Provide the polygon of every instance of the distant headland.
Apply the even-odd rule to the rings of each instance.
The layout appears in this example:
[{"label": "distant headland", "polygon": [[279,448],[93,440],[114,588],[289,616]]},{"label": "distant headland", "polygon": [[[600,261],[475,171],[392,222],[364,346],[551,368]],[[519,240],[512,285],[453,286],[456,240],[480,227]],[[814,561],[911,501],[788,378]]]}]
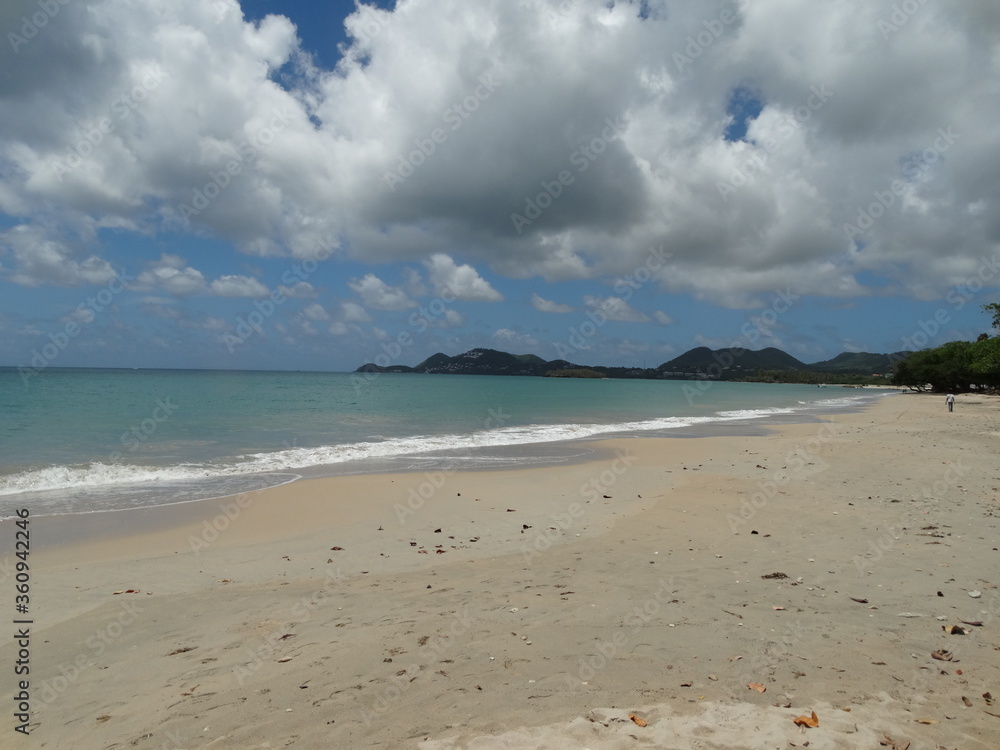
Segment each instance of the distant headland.
[{"label": "distant headland", "polygon": [[654,368],[588,365],[573,363],[563,359],[547,361],[534,354],[517,355],[488,348],[476,348],[454,356],[437,353],[415,366],[392,364],[365,363],[355,372],[376,373],[409,373],[629,379],[707,379],[727,381],[865,385],[870,384],[887,385],[891,377],[894,363],[909,356],[909,351],[890,354],[844,352],[829,360],[808,364],[779,349],[771,347],[756,351],[737,348],[710,349],[706,347],[697,347]]}]

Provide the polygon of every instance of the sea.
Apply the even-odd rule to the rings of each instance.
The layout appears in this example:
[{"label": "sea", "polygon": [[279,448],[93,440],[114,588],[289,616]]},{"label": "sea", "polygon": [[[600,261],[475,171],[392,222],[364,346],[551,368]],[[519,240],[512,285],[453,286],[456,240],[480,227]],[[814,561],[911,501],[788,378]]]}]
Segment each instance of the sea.
[{"label": "sea", "polygon": [[627,436],[696,437],[700,435],[758,433],[778,423],[810,421],[837,411],[859,409],[894,391],[782,384],[410,374],[51,368],[24,377],[14,368],[0,368],[0,520],[27,506],[33,515],[105,512],[233,495],[310,477],[367,472],[433,470],[440,467],[482,469],[551,464],[579,460],[589,454],[594,439]]}]

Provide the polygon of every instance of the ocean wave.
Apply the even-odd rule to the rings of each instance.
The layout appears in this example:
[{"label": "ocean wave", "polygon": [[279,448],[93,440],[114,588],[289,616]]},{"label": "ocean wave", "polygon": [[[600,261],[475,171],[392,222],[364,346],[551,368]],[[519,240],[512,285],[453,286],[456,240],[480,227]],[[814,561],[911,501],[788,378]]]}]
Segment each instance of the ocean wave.
[{"label": "ocean wave", "polygon": [[452,452],[497,447],[578,440],[612,433],[627,434],[675,429],[713,423],[760,419],[775,415],[845,407],[860,403],[860,396],[824,399],[801,407],[782,407],[720,411],[711,416],[665,417],[646,420],[598,424],[567,424],[506,427],[465,434],[421,435],[370,442],[287,449],[278,451],[243,455],[224,463],[182,463],[165,467],[95,462],[69,466],[54,466],[24,471],[0,478],[0,497],[32,492],[175,483],[296,470],[368,459],[385,459],[443,451]]}]

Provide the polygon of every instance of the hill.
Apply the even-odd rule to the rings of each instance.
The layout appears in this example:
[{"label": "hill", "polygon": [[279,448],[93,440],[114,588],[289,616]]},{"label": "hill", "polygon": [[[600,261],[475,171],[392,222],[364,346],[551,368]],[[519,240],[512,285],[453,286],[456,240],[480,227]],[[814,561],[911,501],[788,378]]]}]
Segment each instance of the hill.
[{"label": "hill", "polygon": [[771,347],[756,351],[736,348],[710,349],[706,347],[697,347],[655,368],[581,365],[562,359],[547,361],[534,354],[516,355],[488,348],[478,348],[453,356],[438,352],[415,366],[366,364],[358,368],[357,372],[382,373],[404,373],[580,377],[586,370],[586,376],[622,379],[704,379],[764,382],[829,383],[847,383],[854,384],[883,382],[877,376],[892,373],[892,364],[905,358],[909,353],[881,354],[844,352],[829,360],[807,364],[779,349]]},{"label": "hill", "polygon": [[829,372],[840,372],[856,374],[867,374],[878,373],[885,374],[891,372],[893,363],[905,358],[910,353],[906,352],[898,352],[891,354],[882,354],[863,352],[844,352],[829,360],[815,363],[809,366],[813,370]]},{"label": "hill", "polygon": [[770,347],[757,351],[735,348],[727,348],[712,350],[706,347],[697,347],[672,360],[664,363],[656,369],[664,373],[682,373],[689,374],[723,372],[731,370],[737,373],[746,373],[759,370],[809,370],[809,366],[792,356],[774,347]]}]

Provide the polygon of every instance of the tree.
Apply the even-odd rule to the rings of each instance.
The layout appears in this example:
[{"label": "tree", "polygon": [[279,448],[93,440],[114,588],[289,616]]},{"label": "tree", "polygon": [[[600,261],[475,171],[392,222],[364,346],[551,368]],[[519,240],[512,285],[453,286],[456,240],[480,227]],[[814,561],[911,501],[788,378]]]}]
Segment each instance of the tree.
[{"label": "tree", "polygon": [[1000,329],[1000,303],[994,302],[995,303],[983,304],[982,309],[993,316],[992,323],[992,327],[996,329]]}]

